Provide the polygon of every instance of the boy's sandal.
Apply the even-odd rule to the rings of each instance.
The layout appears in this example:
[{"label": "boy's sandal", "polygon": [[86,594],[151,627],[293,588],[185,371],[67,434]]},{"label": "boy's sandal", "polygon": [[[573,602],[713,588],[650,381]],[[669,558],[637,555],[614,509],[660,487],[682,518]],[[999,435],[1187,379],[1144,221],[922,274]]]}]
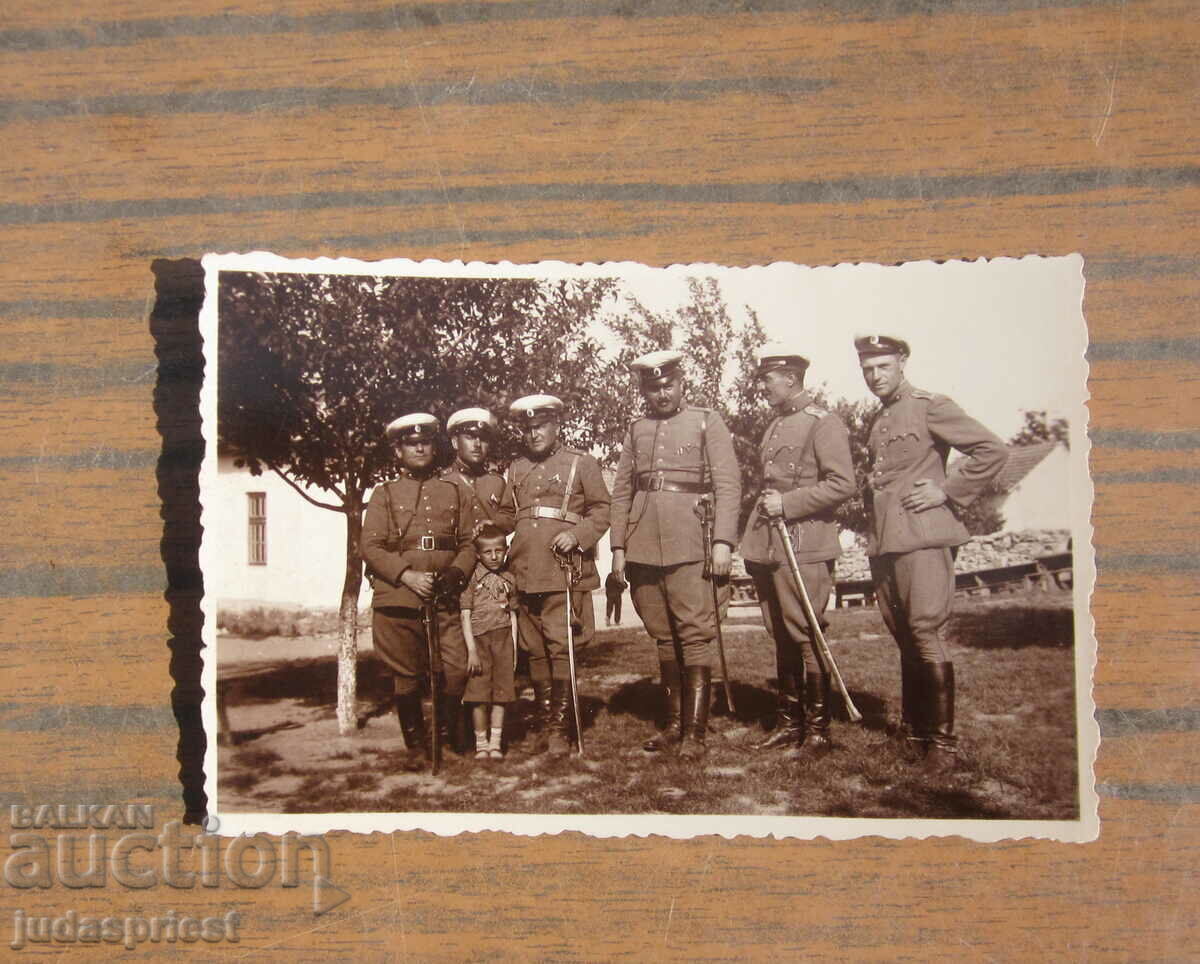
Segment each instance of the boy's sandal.
[{"label": "boy's sandal", "polygon": [[476,749],[474,756],[476,760],[486,760],[490,758],[489,750],[485,748]]},{"label": "boy's sandal", "polygon": [[504,755],[502,750],[493,748],[488,751],[488,758],[492,760],[502,760]]}]

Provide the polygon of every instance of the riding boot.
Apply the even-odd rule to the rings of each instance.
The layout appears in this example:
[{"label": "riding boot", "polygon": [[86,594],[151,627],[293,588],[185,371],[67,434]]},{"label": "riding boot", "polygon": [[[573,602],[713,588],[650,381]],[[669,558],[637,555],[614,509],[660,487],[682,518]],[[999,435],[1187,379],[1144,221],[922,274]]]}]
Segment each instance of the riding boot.
[{"label": "riding boot", "polygon": [[405,770],[415,772],[424,768],[431,755],[429,740],[426,732],[421,703],[420,691],[396,696],[395,701],[397,715],[407,750],[403,765]]},{"label": "riding boot", "polygon": [[462,755],[461,739],[463,727],[461,694],[456,694],[441,692],[438,711],[439,731],[439,741],[442,751]]},{"label": "riding boot", "polygon": [[534,697],[532,710],[529,716],[527,732],[534,737],[533,746],[537,752],[542,752],[546,749],[547,727],[551,709],[551,682],[547,681],[533,681],[532,685]]},{"label": "riding boot", "polygon": [[925,774],[934,775],[947,773],[955,767],[957,759],[957,740],[954,733],[955,676],[953,662],[922,663],[921,668],[925,685],[926,704],[925,735],[928,742],[928,748],[922,769]]},{"label": "riding boot", "polygon": [[821,755],[830,751],[834,747],[830,738],[831,706],[831,678],[829,674],[817,672],[806,673],[805,684],[805,729],[799,747],[794,751],[789,751],[789,755],[802,754],[806,756]]},{"label": "riding boot", "polygon": [[681,682],[681,667],[676,660],[660,662],[661,688],[665,723],[662,732],[652,737],[644,743],[643,750],[647,752],[660,752],[680,742],[682,721]]},{"label": "riding boot", "polygon": [[801,688],[803,684],[803,672],[780,671],[779,690],[775,727],[767,736],[752,745],[753,750],[766,750],[784,746],[800,745],[804,737],[804,717],[800,697]]},{"label": "riding boot", "polygon": [[684,758],[697,758],[705,755],[708,717],[711,699],[711,667],[706,665],[698,666],[684,666],[682,721],[682,737],[678,752]]},{"label": "riding boot", "polygon": [[566,680],[555,678],[551,684],[550,710],[547,726],[548,733],[547,750],[554,755],[567,755],[571,750],[571,702],[570,689]]}]

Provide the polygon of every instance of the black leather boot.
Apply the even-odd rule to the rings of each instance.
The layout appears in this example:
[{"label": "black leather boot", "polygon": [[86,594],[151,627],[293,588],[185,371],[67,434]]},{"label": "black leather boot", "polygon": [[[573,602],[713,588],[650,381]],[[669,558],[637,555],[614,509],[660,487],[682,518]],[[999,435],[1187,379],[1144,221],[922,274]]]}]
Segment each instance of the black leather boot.
[{"label": "black leather boot", "polygon": [[710,666],[685,666],[683,673],[682,716],[682,739],[679,746],[679,755],[686,758],[698,758],[706,753],[707,724],[711,699],[711,681],[712,671]]},{"label": "black leather boot", "polygon": [[548,752],[555,755],[564,755],[569,754],[572,742],[571,725],[571,699],[568,681],[555,678],[551,684],[550,710],[547,725],[548,736],[547,743]]},{"label": "black leather boot", "polygon": [[443,751],[459,755],[463,754],[462,740],[463,736],[463,707],[460,693],[444,693],[440,693],[440,700],[438,716],[440,745]]},{"label": "black leather boot", "polygon": [[954,733],[955,676],[953,662],[922,663],[921,668],[927,701],[924,734],[929,744],[922,769],[924,773],[932,775],[947,773],[955,767],[957,760],[957,740]]},{"label": "black leather boot", "polygon": [[775,727],[767,736],[752,745],[753,750],[767,750],[782,747],[793,747],[798,745],[804,740],[804,716],[800,698],[801,688],[803,684],[803,673],[780,672],[779,689]]},{"label": "black leather boot", "polygon": [[799,745],[795,751],[789,751],[789,755],[821,755],[830,751],[834,747],[830,735],[831,711],[831,679],[828,674],[813,672],[805,674],[805,730]]},{"label": "black leather boot", "polygon": [[403,764],[405,771],[414,772],[424,769],[431,757],[431,751],[422,711],[420,691],[396,696],[395,701],[397,715],[405,742],[407,753]]},{"label": "black leather boot", "polygon": [[542,752],[546,749],[547,727],[551,709],[551,681],[533,681],[532,685],[534,697],[532,711],[529,716],[527,733],[532,739],[533,749],[537,752]]},{"label": "black leather boot", "polygon": [[681,739],[682,714],[681,689],[682,680],[680,664],[674,660],[660,663],[661,691],[664,713],[664,724],[662,732],[643,743],[643,750],[647,752],[660,752],[678,744]]}]

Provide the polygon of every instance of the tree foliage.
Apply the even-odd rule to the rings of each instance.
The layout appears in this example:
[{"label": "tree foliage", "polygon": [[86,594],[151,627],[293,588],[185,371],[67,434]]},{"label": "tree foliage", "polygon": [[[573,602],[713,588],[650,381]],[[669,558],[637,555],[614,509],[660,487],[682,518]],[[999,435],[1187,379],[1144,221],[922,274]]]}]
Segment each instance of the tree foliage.
[{"label": "tree foliage", "polygon": [[1049,418],[1046,410],[1027,410],[1023,412],[1024,422],[1022,428],[1009,439],[1009,445],[1024,446],[1047,441],[1060,442],[1069,449],[1069,424],[1065,418]]}]

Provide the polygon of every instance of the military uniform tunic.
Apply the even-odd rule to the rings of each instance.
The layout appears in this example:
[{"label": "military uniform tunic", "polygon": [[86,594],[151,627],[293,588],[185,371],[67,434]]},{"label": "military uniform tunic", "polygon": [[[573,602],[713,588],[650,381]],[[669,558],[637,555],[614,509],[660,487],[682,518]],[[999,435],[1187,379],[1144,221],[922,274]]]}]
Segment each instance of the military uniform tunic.
[{"label": "military uniform tunic", "polygon": [[[624,549],[633,603],[649,634],[659,642],[662,661],[678,660],[679,654],[687,664],[710,665],[716,628],[711,587],[702,574],[706,554],[697,507],[703,490],[712,493],[714,518],[712,539],[734,546],[741,495],[740,474],[730,432],[719,413],[687,405],[668,417],[649,416],[635,420],[626,433],[614,481],[611,541],[612,549]],[[721,586],[721,596],[728,597],[728,583]],[[673,651],[677,641],[683,654]]]},{"label": "military uniform tunic", "polygon": [[[837,416],[815,405],[807,392],[801,392],[784,404],[766,430],[759,448],[764,489],[775,489],[781,493],[783,512],[803,579],[815,612],[820,616],[826,608],[833,585],[833,565],[840,552],[835,514],[837,507],[854,494],[856,486],[847,428]],[[765,624],[776,645],[779,672],[799,673],[801,657],[811,672],[820,667],[812,647],[812,632],[806,620],[784,549],[766,517],[756,509],[749,518],[739,549],[754,580]]]},{"label": "military uniform tunic", "polygon": [[456,460],[441,473],[443,478],[461,487],[467,495],[473,518],[470,531],[474,533],[483,523],[492,523],[507,534],[513,532],[513,515],[510,504],[504,502],[505,483],[502,476],[488,469],[478,473],[460,460]]},{"label": "military uniform tunic", "polygon": [[[435,572],[451,564],[469,576],[476,564],[471,540],[472,513],[466,497],[456,485],[435,476],[421,477],[404,470],[399,478],[376,487],[367,507],[359,549],[374,579],[372,632],[375,651],[396,675],[396,693],[402,695],[415,691],[427,669],[427,650],[419,596],[400,580],[404,571]],[[456,601],[441,601],[438,616],[441,659],[447,694],[461,693],[466,684],[466,647]]]},{"label": "military uniform tunic", "polygon": [[[970,535],[953,510],[967,507],[1004,467],[1009,453],[1004,443],[947,397],[916,389],[905,380],[874,416],[869,433],[870,470],[867,502],[871,515],[868,550],[881,613],[906,660],[945,662],[944,640],[954,593],[953,548],[967,542]],[[920,512],[908,511],[900,501],[919,480],[928,479],[945,491],[948,503]],[[946,465],[951,447],[966,455],[947,476]]]},{"label": "military uniform tunic", "polygon": [[568,529],[573,530],[582,551],[580,575],[570,599],[577,646],[587,645],[594,633],[594,614],[589,593],[600,586],[595,561],[595,546],[609,527],[611,499],[597,460],[586,453],[560,445],[539,462],[520,456],[509,467],[503,503],[516,520],[507,569],[516,577],[519,594],[518,620],[522,645],[529,654],[531,676],[538,682],[549,680],[552,666],[555,678],[567,673],[566,639],[567,597],[564,573],[549,545],[557,534]]}]

